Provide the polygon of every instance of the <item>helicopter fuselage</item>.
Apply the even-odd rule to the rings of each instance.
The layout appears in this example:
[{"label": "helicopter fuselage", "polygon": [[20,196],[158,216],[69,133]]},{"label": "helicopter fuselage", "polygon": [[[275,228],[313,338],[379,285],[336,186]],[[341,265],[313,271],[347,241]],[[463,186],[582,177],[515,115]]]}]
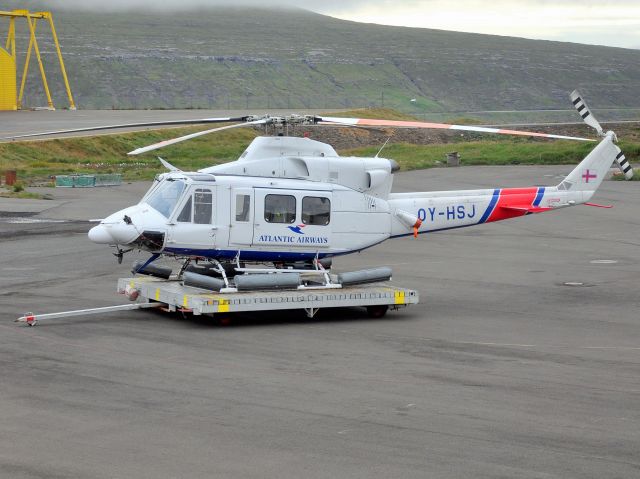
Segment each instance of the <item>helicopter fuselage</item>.
[{"label": "helicopter fuselage", "polygon": [[227,176],[199,173],[193,174],[173,173],[166,176],[148,192],[139,204],[120,211],[104,219],[90,234],[92,241],[123,246],[133,246],[156,253],[224,259],[237,257],[249,261],[293,261],[320,258],[362,250],[389,238],[391,231],[391,220],[388,202],[341,186],[301,180]]}]

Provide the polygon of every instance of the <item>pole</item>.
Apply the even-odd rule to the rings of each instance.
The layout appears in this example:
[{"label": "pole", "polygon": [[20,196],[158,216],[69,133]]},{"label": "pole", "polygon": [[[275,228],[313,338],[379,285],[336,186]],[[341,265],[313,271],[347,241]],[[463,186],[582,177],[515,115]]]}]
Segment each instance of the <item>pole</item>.
[{"label": "pole", "polygon": [[7,34],[6,50],[11,53],[12,56],[15,62],[16,60],[15,35],[15,17],[11,17],[10,20],[8,35]]},{"label": "pole", "polygon": [[56,49],[59,61],[65,87],[69,102],[69,110],[76,110],[76,108],[69,84],[68,79],[61,52],[52,16],[49,12],[47,16],[50,26]]},{"label": "pole", "polygon": [[27,15],[27,22],[28,22],[36,56],[38,62],[44,88],[47,99],[49,109],[55,110],[52,100],[51,95],[49,90],[43,65],[39,49],[35,35],[35,28],[37,24],[37,18],[34,18],[33,25],[31,22],[31,18]]},{"label": "pole", "polygon": [[28,16],[27,20],[29,23],[31,34],[28,48],[22,76],[20,89],[18,97],[17,106],[18,109],[22,109],[22,102],[25,85],[31,56],[31,52],[33,48],[33,43],[35,36],[35,26],[33,27],[33,31],[31,31],[31,26]]}]

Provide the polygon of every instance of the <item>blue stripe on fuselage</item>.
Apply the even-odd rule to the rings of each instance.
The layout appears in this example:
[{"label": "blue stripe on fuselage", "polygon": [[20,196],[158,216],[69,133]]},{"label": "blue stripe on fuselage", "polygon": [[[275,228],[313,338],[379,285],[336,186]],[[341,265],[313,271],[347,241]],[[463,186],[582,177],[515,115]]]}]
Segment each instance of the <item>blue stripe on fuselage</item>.
[{"label": "blue stripe on fuselage", "polygon": [[[241,260],[252,261],[299,261],[312,259],[316,257],[316,253],[310,252],[287,252],[267,251],[245,250],[200,249],[188,248],[174,248],[170,247],[163,250],[163,254],[172,254],[182,256],[194,256],[219,259],[232,259],[236,257],[239,251]],[[334,254],[319,253],[317,258],[323,258],[327,256],[333,256]]]},{"label": "blue stripe on fuselage", "polygon": [[544,195],[545,191],[545,187],[539,187],[538,190],[536,197],[533,203],[534,208],[535,207],[539,206],[540,203]]},{"label": "blue stripe on fuselage", "polygon": [[478,224],[484,223],[489,217],[493,211],[496,205],[500,195],[500,189],[494,189],[493,195],[491,200],[487,208],[487,209],[482,216],[479,221]]}]

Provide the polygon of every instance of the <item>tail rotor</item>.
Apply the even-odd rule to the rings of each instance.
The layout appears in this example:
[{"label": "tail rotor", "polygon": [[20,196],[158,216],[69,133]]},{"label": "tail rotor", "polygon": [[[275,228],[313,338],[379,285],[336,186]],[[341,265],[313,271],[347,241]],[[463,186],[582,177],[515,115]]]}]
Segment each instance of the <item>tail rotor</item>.
[{"label": "tail rotor", "polygon": [[[589,108],[586,102],[578,90],[574,90],[570,95],[570,98],[575,108],[585,123],[596,130],[598,136],[602,137],[611,136],[614,142],[617,142],[617,137],[614,132],[610,131],[605,133],[602,127]],[[633,176],[633,169],[625,157],[622,151],[619,151],[615,161],[627,180],[630,180]]]}]

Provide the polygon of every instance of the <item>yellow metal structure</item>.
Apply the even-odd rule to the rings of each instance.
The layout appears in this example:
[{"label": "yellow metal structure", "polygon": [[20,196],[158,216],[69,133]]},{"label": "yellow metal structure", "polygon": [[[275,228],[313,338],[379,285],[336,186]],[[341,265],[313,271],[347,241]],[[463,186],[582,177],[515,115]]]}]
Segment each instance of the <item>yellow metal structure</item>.
[{"label": "yellow metal structure", "polygon": [[1,48],[0,49],[0,110],[17,110],[16,79],[16,66],[14,58],[9,52]]},{"label": "yellow metal structure", "polygon": [[[69,84],[56,32],[51,12],[30,12],[26,10],[14,10],[12,11],[0,11],[0,17],[9,18],[9,28],[6,43],[5,50],[0,48],[0,110],[12,110],[21,109],[23,97],[32,51],[35,52],[49,109],[55,109],[51,96],[36,36],[37,20],[43,20],[48,21],[52,34],[69,103],[69,109],[75,110],[76,108]],[[19,92],[16,97],[17,65],[15,31],[15,22],[16,18],[25,18],[29,28],[29,43],[21,79]]]}]

